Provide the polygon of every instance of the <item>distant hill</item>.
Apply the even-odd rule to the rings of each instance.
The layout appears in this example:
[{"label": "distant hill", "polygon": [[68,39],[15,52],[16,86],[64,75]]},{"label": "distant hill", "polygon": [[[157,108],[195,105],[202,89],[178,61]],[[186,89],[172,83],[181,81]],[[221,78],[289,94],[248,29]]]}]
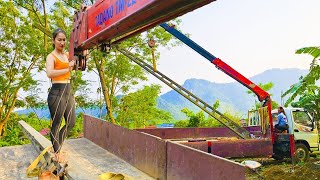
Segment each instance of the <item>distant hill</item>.
[{"label": "distant hill", "polygon": [[[182,86],[209,104],[212,105],[218,98],[220,102],[220,109],[222,112],[226,110],[246,114],[249,109],[253,106],[257,98],[252,95],[247,94],[248,89],[238,82],[226,83],[216,83],[201,79],[187,79]],[[298,81],[300,76],[307,74],[309,70],[291,69],[271,69],[250,78],[248,78],[256,84],[263,83],[273,82],[274,86],[269,93],[272,94],[272,99],[281,104],[281,91],[286,91],[290,86]],[[185,115],[180,110],[186,107],[195,111],[201,110],[198,108],[182,96],[173,90],[161,95],[158,99],[158,107],[171,113],[176,120],[185,119]],[[85,113],[99,118],[100,112],[99,108],[94,108],[92,109],[84,109]],[[48,109],[37,109],[36,112],[39,117],[43,117],[49,119],[50,117]],[[33,111],[32,109],[16,111],[20,114],[27,114]],[[106,113],[106,109],[104,106],[102,110],[102,114],[104,117]],[[77,109],[77,113],[83,110]]]},{"label": "distant hill", "polygon": [[[252,95],[247,94],[248,89],[241,84],[237,82],[227,83],[218,83],[210,82],[206,80],[198,79],[187,79],[182,86],[193,93],[200,98],[206,102],[211,105],[219,98],[220,104],[220,110],[229,110],[239,112],[245,114],[254,104],[257,98]],[[273,82],[274,86],[269,93],[272,94],[272,99],[276,101],[277,103],[281,104],[281,92],[287,90],[290,86],[298,81],[300,76],[307,74],[308,70],[295,69],[271,69],[250,78],[249,79],[255,83],[255,84]],[[185,118],[184,114],[179,111],[185,107],[194,110],[199,111],[199,108],[198,108],[182,96],[176,92],[172,90],[160,96],[158,100],[158,107],[171,113],[172,113],[175,119],[183,119]]]}]

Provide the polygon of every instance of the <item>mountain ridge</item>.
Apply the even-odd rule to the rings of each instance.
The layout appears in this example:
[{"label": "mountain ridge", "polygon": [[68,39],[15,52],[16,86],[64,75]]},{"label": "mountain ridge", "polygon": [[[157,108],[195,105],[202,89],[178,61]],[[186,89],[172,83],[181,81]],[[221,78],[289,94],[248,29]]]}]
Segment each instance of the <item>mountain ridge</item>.
[{"label": "mountain ridge", "polygon": [[[238,82],[234,81],[235,82],[222,83],[212,82],[202,79],[190,78],[185,81],[182,86],[210,105],[212,105],[216,100],[220,100],[220,106],[218,110],[222,111],[239,112],[244,115],[258,101],[257,97],[247,93],[249,89]],[[286,68],[282,69],[278,68],[272,68],[249,78],[254,84],[273,82],[275,86],[267,93],[272,94],[272,99],[281,105],[281,93],[287,90],[290,86],[298,81],[300,77],[308,73],[308,70],[293,68]],[[157,106],[161,109],[170,112],[176,120],[186,119],[186,116],[181,111],[181,109],[186,108],[198,112],[200,109],[188,100],[173,90],[171,90],[159,96]],[[100,116],[100,108],[92,108],[90,109],[84,109],[85,113],[89,114],[96,117]],[[39,109],[35,111],[39,117],[51,118],[47,109]],[[30,109],[26,109],[18,111],[19,114],[27,114],[34,111]],[[103,107],[103,112],[102,117],[104,117],[107,108]],[[77,109],[77,113],[82,110]]]},{"label": "mountain ridge", "polygon": [[[211,105],[217,100],[219,99],[220,103],[220,107],[219,110],[226,110],[239,112],[244,114],[258,101],[257,97],[249,94],[247,92],[249,89],[237,81],[225,83],[219,83],[207,81],[207,80],[191,78],[186,80],[182,86],[203,100],[207,103]],[[298,81],[300,77],[308,73],[308,70],[301,69],[295,68],[286,68],[282,69],[278,68],[274,68],[265,71],[249,78],[254,84],[273,82],[274,86],[268,93],[272,95],[272,99],[281,105],[281,93],[286,91],[290,86]],[[165,93],[159,97],[159,102],[158,104],[159,108],[166,110],[173,114],[175,119],[182,119],[186,118],[183,113],[177,112],[177,108],[181,110],[181,109],[186,107],[190,109],[196,111],[201,110],[175,91],[172,90],[166,93]],[[170,107],[174,104],[176,108]],[[167,108],[166,105],[169,105],[170,108]]]}]

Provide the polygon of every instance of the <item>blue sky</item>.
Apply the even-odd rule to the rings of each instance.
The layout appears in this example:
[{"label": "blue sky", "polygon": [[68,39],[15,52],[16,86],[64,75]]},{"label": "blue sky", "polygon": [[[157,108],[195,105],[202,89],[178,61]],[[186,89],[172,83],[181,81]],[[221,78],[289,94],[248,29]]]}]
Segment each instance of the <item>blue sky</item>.
[{"label": "blue sky", "polygon": [[[311,56],[294,54],[296,50],[303,47],[320,45],[320,25],[319,21],[320,13],[320,0],[270,0],[266,1],[248,0],[219,0],[206,6],[189,13],[181,17],[182,22],[181,27],[182,32],[190,34],[193,40],[217,57],[221,59],[248,78],[269,69],[276,68],[293,68],[308,69],[311,60]],[[208,61],[185,45],[169,49],[163,48],[160,49],[161,57],[158,61],[158,70],[177,82],[182,85],[185,80],[192,78],[205,79],[214,82],[232,82],[233,80],[222,72],[218,70]],[[171,89],[158,80],[149,75],[149,81],[140,85],[154,83],[163,85],[162,92],[163,94]],[[92,80],[92,75],[87,74],[83,77]],[[99,83],[94,83],[92,89],[96,89]],[[98,82],[98,77],[95,78]]]}]

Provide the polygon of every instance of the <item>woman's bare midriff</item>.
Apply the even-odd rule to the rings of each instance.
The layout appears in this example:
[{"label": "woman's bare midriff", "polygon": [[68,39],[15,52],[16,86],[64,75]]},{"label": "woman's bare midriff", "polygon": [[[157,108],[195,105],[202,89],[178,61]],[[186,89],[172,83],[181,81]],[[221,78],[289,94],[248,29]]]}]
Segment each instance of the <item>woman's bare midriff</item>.
[{"label": "woman's bare midriff", "polygon": [[63,83],[70,83],[70,80],[66,80],[62,81],[52,81],[52,84]]}]

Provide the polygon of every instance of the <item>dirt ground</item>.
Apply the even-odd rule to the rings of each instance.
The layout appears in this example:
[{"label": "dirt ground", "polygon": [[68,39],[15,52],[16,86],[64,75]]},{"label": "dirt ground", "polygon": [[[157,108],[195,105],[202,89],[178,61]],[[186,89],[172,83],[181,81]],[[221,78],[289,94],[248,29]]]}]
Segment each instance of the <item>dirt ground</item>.
[{"label": "dirt ground", "polygon": [[258,162],[262,164],[262,166],[258,169],[255,172],[249,169],[247,169],[246,174],[246,179],[251,180],[259,180],[263,179],[272,180],[316,180],[320,179],[320,158],[310,158],[310,161],[306,163],[302,163],[294,164],[293,166],[291,159],[287,159],[282,161],[277,161],[270,158],[271,159],[264,158],[266,159],[251,159]]}]

